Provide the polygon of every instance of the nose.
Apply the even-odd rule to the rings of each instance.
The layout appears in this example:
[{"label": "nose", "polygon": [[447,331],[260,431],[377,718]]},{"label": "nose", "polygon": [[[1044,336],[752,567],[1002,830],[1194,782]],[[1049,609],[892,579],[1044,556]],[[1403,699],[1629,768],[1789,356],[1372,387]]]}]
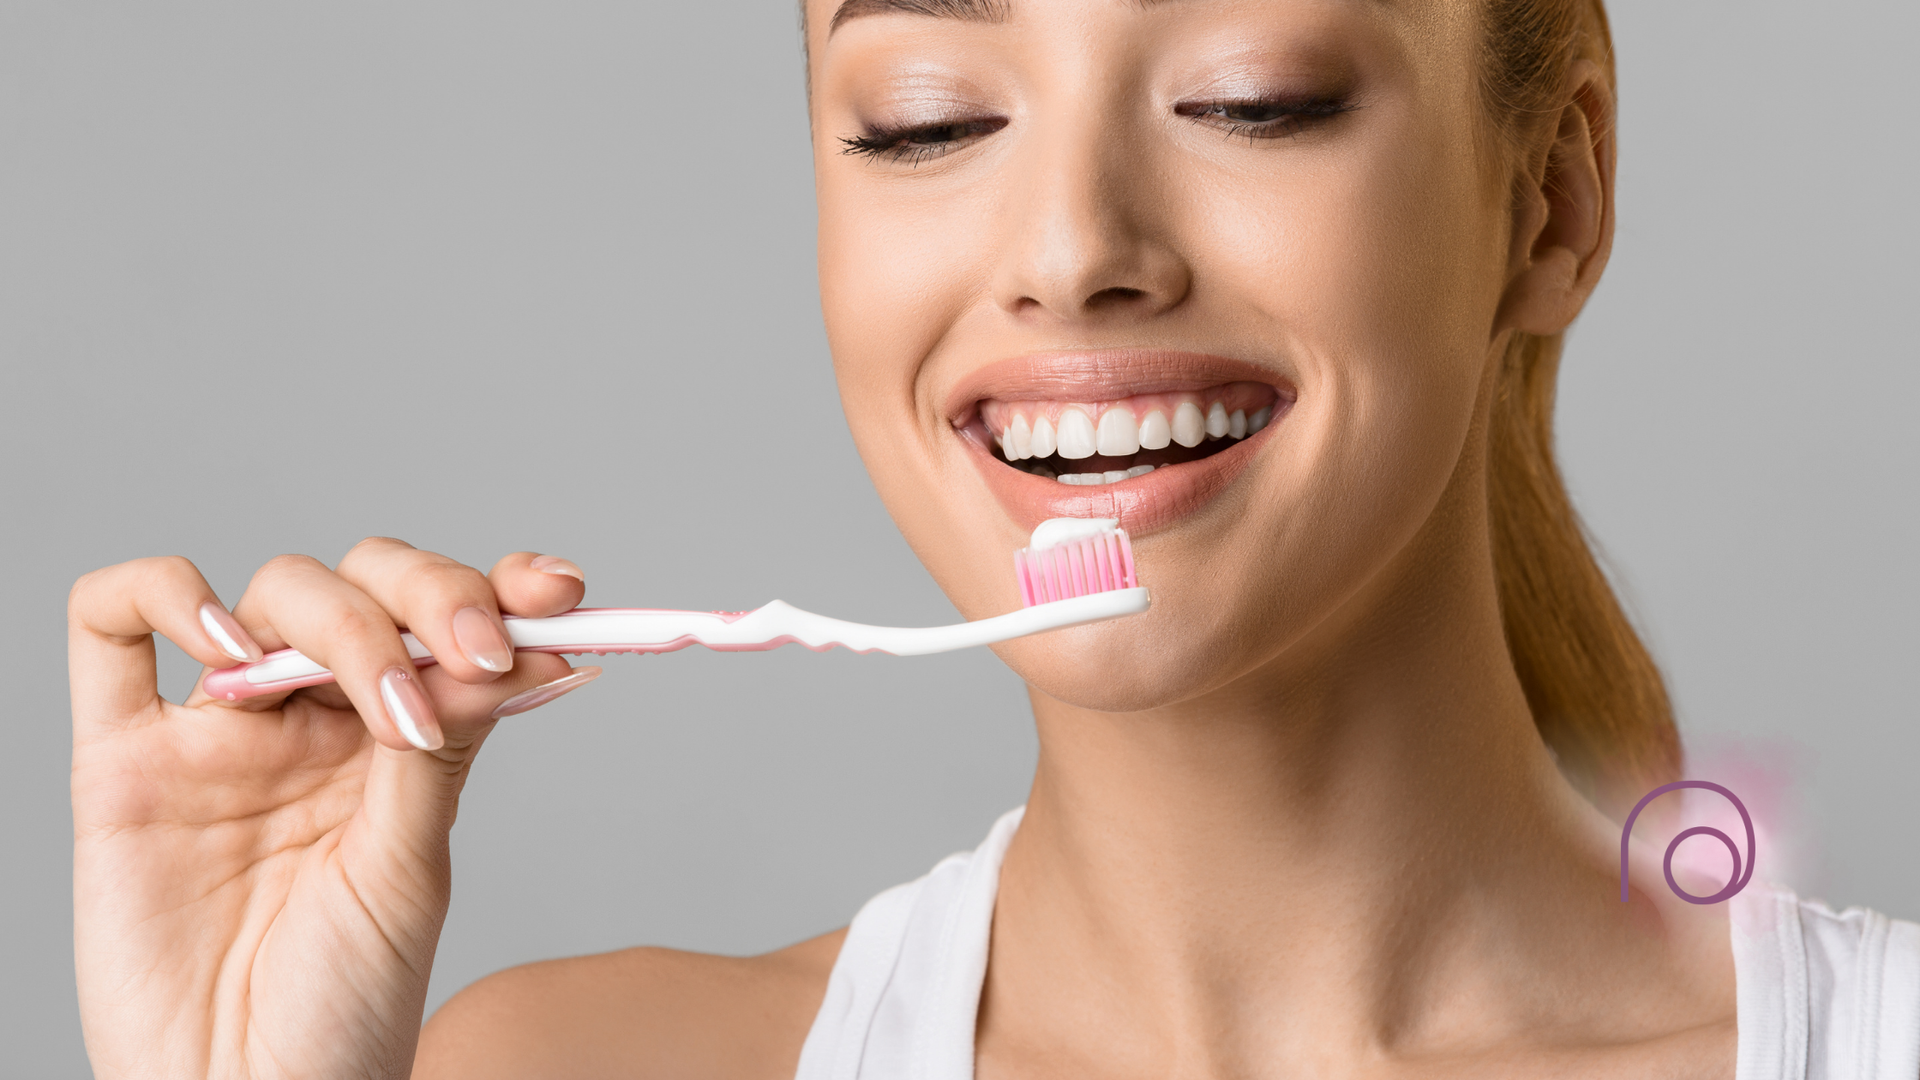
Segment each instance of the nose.
[{"label": "nose", "polygon": [[1018,154],[1025,160],[1013,171],[1000,223],[1005,235],[994,290],[999,307],[1025,322],[1134,323],[1169,310],[1186,299],[1191,287],[1191,267],[1178,249],[1166,192],[1156,179],[1140,136],[1102,124],[1081,124],[1074,130],[1035,130],[1025,133]]}]

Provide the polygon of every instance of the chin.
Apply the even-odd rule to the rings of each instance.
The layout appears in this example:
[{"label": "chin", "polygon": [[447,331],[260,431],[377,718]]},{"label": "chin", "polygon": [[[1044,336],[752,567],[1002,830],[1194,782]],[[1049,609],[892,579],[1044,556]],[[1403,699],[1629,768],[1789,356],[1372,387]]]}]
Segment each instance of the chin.
[{"label": "chin", "polygon": [[1073,628],[997,645],[994,650],[1032,688],[1056,700],[1081,709],[1113,714],[1140,713],[1169,707],[1213,691],[1242,673],[1231,657],[1204,646],[1170,647],[1170,636],[1152,622],[1150,613],[1125,620]]}]

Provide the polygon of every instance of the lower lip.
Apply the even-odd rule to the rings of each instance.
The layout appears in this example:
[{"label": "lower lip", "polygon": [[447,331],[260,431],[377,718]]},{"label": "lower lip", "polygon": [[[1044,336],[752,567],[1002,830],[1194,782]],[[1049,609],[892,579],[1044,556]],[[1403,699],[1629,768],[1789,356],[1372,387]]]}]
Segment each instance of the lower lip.
[{"label": "lower lip", "polygon": [[1140,535],[1165,527],[1199,510],[1223,490],[1252,462],[1259,447],[1280,425],[1285,412],[1276,414],[1264,429],[1200,460],[1158,467],[1152,473],[1110,484],[1082,486],[1036,476],[1002,462],[987,446],[974,439],[962,437],[986,483],[1022,531],[1030,531],[1044,521],[1055,518],[1116,518],[1131,534]]}]

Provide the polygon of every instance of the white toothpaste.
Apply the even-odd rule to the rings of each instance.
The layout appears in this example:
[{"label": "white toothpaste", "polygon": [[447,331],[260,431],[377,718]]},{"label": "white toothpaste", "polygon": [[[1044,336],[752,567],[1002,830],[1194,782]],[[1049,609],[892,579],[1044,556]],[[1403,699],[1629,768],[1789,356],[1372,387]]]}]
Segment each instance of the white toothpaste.
[{"label": "white toothpaste", "polygon": [[1113,531],[1118,527],[1118,519],[1104,519],[1055,518],[1042,523],[1032,532],[1028,550],[1038,551],[1089,538]]}]

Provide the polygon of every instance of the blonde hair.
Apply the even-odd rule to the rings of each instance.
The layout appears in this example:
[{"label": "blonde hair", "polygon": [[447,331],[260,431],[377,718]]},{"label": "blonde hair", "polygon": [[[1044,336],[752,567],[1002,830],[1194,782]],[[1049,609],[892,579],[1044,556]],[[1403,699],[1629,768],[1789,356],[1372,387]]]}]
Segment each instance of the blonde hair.
[{"label": "blonde hair", "polygon": [[[1596,561],[1585,529],[1572,505],[1554,456],[1552,421],[1563,337],[1515,333],[1499,363],[1489,439],[1489,493],[1493,556],[1507,645],[1540,734],[1570,779],[1601,807],[1619,816],[1647,790],[1681,776],[1683,754],[1664,680]],[[1590,59],[1604,69],[1610,94],[1615,72],[1604,0],[1487,0],[1482,88],[1489,111],[1502,133],[1520,144],[1536,124],[1557,117],[1565,78],[1574,60]]]}]

